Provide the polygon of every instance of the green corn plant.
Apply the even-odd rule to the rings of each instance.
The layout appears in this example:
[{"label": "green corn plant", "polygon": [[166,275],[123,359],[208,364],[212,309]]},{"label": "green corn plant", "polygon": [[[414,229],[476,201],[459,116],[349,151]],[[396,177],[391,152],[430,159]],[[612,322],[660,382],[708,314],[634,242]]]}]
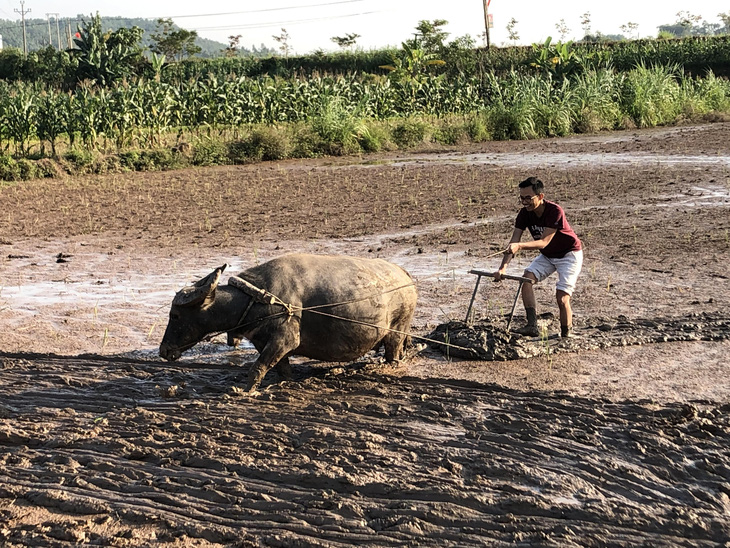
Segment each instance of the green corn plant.
[{"label": "green corn plant", "polygon": [[17,89],[10,93],[4,111],[5,116],[4,123],[7,137],[14,143],[18,154],[22,156],[28,156],[30,149],[30,141],[36,136],[37,96],[35,90],[26,85],[20,85]]},{"label": "green corn plant", "polygon": [[97,97],[98,91],[94,90],[89,82],[85,82],[78,87],[75,94],[76,104],[76,124],[79,135],[85,148],[92,150],[97,149],[97,140],[99,129],[103,122],[102,115]]},{"label": "green corn plant", "polygon": [[132,145],[139,132],[142,117],[142,113],[139,103],[140,86],[144,84],[140,81],[136,85],[124,84],[116,86],[110,91],[109,102],[109,118],[106,123],[106,130],[110,138],[114,139],[117,151]]},{"label": "green corn plant", "polygon": [[[66,132],[66,125],[63,110],[63,96],[51,91],[44,91],[40,96],[38,100],[37,127],[37,134],[42,144],[46,142],[50,145],[52,156],[57,157],[56,145],[59,137]],[[40,153],[44,154],[43,147]]]},{"label": "green corn plant", "polygon": [[79,107],[76,94],[72,92],[68,92],[61,95],[59,102],[60,115],[61,115],[65,129],[65,132],[69,141],[69,147],[73,149],[75,145],[77,136],[78,136],[81,123],[81,118],[78,112]]}]

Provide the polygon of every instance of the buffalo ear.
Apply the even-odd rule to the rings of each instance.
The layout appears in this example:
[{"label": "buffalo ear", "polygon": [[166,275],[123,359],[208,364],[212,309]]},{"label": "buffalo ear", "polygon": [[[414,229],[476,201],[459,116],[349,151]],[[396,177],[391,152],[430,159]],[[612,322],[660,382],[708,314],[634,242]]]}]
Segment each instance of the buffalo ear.
[{"label": "buffalo ear", "polygon": [[224,264],[216,269],[210,274],[198,281],[193,285],[184,288],[177,293],[172,304],[175,306],[190,306],[197,305],[203,302],[206,298],[215,296],[215,291],[223,272],[228,265]]}]

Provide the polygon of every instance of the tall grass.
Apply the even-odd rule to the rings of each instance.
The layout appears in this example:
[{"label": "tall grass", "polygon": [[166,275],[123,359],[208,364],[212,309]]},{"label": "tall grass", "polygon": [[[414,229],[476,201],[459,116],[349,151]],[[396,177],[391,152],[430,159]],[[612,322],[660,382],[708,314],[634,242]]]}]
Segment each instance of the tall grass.
[{"label": "tall grass", "polygon": [[572,77],[573,86],[574,130],[578,133],[587,133],[613,129],[621,127],[624,115],[621,106],[621,90],[624,84],[625,75],[610,70],[592,70]]},{"label": "tall grass", "polygon": [[677,66],[654,66],[648,67],[641,65],[627,73],[623,89],[623,105],[627,113],[631,117],[638,127],[651,127],[669,123],[676,120],[681,111],[679,75]]}]

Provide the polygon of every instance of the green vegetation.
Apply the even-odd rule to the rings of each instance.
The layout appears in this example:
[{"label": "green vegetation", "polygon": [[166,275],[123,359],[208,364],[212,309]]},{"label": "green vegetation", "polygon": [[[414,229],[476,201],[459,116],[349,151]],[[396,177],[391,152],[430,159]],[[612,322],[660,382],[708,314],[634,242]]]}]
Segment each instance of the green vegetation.
[{"label": "green vegetation", "polygon": [[[98,15],[81,27],[73,50],[59,53],[47,47],[24,60],[14,49],[0,52],[0,126],[0,178],[14,180],[77,173],[165,169],[375,151],[415,147],[429,143],[449,145],[493,139],[525,139],[633,127],[651,127],[730,111],[730,84],[723,76],[730,64],[730,37],[716,37],[592,44],[548,41],[526,48],[474,49],[464,39],[446,44],[441,20],[419,25],[420,38],[405,42],[399,50],[352,52],[294,58],[246,59],[232,56],[211,60],[166,62],[195,46],[192,34],[176,32],[167,20],[159,20],[155,53],[148,57],[139,43],[143,32],[136,27],[104,32]],[[286,32],[282,29],[282,52],[286,54]]]}]

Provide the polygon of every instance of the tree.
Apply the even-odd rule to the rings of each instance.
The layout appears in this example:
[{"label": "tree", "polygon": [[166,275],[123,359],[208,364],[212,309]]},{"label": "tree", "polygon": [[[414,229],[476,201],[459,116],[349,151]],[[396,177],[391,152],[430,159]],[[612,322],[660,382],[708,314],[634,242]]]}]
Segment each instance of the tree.
[{"label": "tree", "polygon": [[285,28],[281,28],[281,34],[277,36],[276,34],[271,37],[279,44],[279,49],[284,55],[287,60],[291,49],[289,44],[290,36]]},{"label": "tree", "polygon": [[508,31],[508,36],[509,40],[515,43],[521,38],[515,28],[518,22],[514,17],[508,23],[506,27],[507,33]]},{"label": "tree", "polygon": [[730,33],[730,11],[725,13],[719,13],[718,16],[722,23],[723,27],[717,31],[724,34]]},{"label": "tree", "polygon": [[590,12],[587,12],[582,15],[580,20],[584,33],[584,39],[591,34],[591,17]]},{"label": "tree", "polygon": [[684,34],[690,34],[693,27],[699,24],[702,19],[702,16],[692,14],[688,11],[681,11],[676,14],[677,18],[677,24],[686,30]]},{"label": "tree", "polygon": [[229,42],[227,47],[223,51],[225,57],[235,57],[238,53],[240,45],[240,41],[243,35],[238,35],[232,35],[228,37]]},{"label": "tree", "polygon": [[441,28],[448,24],[448,20],[436,19],[432,21],[421,20],[416,27],[417,35],[413,40],[408,41],[409,46],[413,49],[420,49],[426,52],[431,53],[439,52],[444,46],[449,34]]},{"label": "tree", "polygon": [[156,33],[151,34],[151,39],[155,42],[150,48],[152,52],[164,55],[169,59],[180,61],[187,56],[189,57],[201,52],[201,48],[194,43],[198,37],[197,32],[184,29],[175,30],[176,26],[171,19],[157,19]]},{"label": "tree", "polygon": [[570,32],[570,29],[568,28],[566,23],[564,19],[561,19],[555,26],[561,38],[561,41],[565,41],[565,39]]},{"label": "tree", "polygon": [[140,43],[143,30],[138,27],[122,28],[112,32],[103,33],[99,13],[88,22],[83,20],[73,40],[75,48],[70,51],[76,58],[78,62],[76,77],[78,81],[90,80],[102,86],[106,86],[131,74],[134,68],[142,59]]},{"label": "tree", "polygon": [[676,14],[678,20],[671,24],[661,25],[658,27],[660,36],[678,37],[693,36],[710,36],[727,32],[727,24],[722,14],[717,15],[723,23],[710,23],[707,21],[702,21],[702,16],[694,15],[687,11],[681,11]]},{"label": "tree", "polygon": [[634,38],[638,38],[638,30],[639,26],[637,23],[629,22],[619,27],[628,37],[629,39]]},{"label": "tree", "polygon": [[340,48],[345,49],[355,46],[357,39],[361,37],[359,34],[349,33],[342,37],[337,36],[331,37],[331,41],[337,44]]}]

